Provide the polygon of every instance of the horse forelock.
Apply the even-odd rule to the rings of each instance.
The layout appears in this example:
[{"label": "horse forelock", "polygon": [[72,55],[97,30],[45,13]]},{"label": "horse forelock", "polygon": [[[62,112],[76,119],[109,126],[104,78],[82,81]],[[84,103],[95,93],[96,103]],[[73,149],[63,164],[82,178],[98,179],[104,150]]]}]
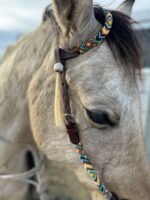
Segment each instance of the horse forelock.
[{"label": "horse forelock", "polygon": [[[142,63],[142,54],[141,47],[137,38],[134,30],[132,25],[134,21],[131,18],[124,14],[118,11],[111,11],[111,12],[113,16],[113,25],[111,30],[108,36],[107,35],[107,40],[109,45],[116,60],[119,58],[121,62],[123,62],[127,67],[128,70],[129,68],[134,71],[137,69],[141,69]],[[95,16],[97,20],[100,24],[104,24],[105,23],[104,12],[103,8],[95,4],[94,8]]]}]

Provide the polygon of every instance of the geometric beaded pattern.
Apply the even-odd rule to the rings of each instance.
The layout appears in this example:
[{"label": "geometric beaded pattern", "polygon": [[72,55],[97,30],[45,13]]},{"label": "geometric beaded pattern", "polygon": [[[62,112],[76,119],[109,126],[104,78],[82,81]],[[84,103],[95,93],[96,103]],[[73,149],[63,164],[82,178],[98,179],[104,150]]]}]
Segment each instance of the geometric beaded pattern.
[{"label": "geometric beaded pattern", "polygon": [[79,48],[80,54],[82,54],[99,45],[106,39],[106,37],[109,33],[112,27],[113,22],[113,18],[111,12],[106,10],[105,11],[105,23],[101,30],[101,32],[99,31],[96,33],[94,37],[87,40],[83,42],[82,43]]},{"label": "geometric beaded pattern", "polygon": [[97,174],[92,165],[86,154],[84,153],[83,146],[80,144],[79,144],[74,147],[76,147],[76,151],[79,155],[84,167],[89,175],[89,177],[93,180],[97,187],[100,193],[104,196],[106,200],[111,200],[112,196],[111,192],[108,191],[104,184],[101,183],[99,178],[98,178]]}]

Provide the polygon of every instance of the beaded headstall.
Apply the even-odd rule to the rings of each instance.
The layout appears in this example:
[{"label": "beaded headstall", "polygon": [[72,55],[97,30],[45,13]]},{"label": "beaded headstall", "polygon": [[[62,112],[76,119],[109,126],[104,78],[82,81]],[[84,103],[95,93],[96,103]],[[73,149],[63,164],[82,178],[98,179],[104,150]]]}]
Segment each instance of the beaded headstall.
[{"label": "beaded headstall", "polygon": [[106,37],[109,33],[112,27],[113,22],[113,18],[111,13],[109,11],[105,11],[105,23],[101,30],[101,33],[100,31],[97,33],[96,34],[93,38],[87,40],[81,44],[79,48],[80,54],[84,53],[88,51],[96,46],[97,46],[103,42],[106,38]]},{"label": "beaded headstall", "polygon": [[79,48],[75,51],[66,51],[62,49],[56,49],[55,53],[56,55],[56,59],[57,63],[54,66],[54,70],[59,73],[61,82],[62,90],[63,107],[64,115],[64,121],[66,128],[68,134],[71,142],[75,145],[76,151],[79,155],[82,162],[89,175],[89,177],[93,180],[97,187],[100,193],[102,193],[106,200],[113,200],[118,199],[112,193],[108,191],[104,184],[102,184],[100,180],[97,175],[97,174],[92,165],[90,161],[84,151],[83,148],[82,144],[80,142],[79,133],[77,125],[72,115],[71,110],[68,91],[68,87],[65,78],[65,61],[69,59],[74,58],[82,54],[99,45],[105,40],[111,29],[112,28],[113,20],[112,14],[108,11],[105,11],[105,23],[101,30],[102,31],[97,32],[93,38],[88,39],[81,44]]}]

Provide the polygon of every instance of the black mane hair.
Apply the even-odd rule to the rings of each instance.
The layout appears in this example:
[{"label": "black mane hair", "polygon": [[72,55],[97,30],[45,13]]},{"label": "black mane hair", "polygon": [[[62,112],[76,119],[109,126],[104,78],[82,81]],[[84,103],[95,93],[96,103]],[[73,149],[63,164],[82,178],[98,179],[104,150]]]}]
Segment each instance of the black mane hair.
[{"label": "black mane hair", "polygon": [[[131,66],[134,71],[137,69],[140,69],[142,65],[141,56],[142,58],[141,53],[142,55],[141,47],[137,38],[134,30],[132,26],[132,24],[133,20],[131,18],[124,14],[118,11],[111,11],[111,12],[113,16],[113,25],[111,30],[108,36],[107,35],[107,40],[109,45],[116,60],[117,60],[118,56],[122,62],[131,68]],[[105,22],[105,20],[104,9],[99,6],[100,5],[96,5],[95,4],[94,9],[95,16],[98,22],[103,25]]]}]

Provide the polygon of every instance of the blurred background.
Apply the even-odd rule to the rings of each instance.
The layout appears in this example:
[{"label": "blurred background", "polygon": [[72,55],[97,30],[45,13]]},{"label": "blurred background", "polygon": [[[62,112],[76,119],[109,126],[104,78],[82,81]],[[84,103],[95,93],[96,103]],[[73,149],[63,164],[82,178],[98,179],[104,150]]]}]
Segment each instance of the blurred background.
[{"label": "blurred background", "polygon": [[[13,1],[7,0],[0,0],[0,58],[4,53],[6,48],[9,44],[13,43],[22,35],[35,29],[39,26],[42,20],[42,15],[45,8],[50,2],[50,0],[11,0]],[[143,46],[144,58],[144,69],[142,70],[143,78],[143,82],[140,83],[140,88],[142,107],[142,111],[143,123],[145,138],[145,142],[147,146],[149,159],[150,159],[150,0],[136,0],[134,7],[132,17],[140,23],[135,27],[137,35],[138,35]],[[114,9],[124,0],[97,0],[96,3],[100,3],[104,7]]]}]

